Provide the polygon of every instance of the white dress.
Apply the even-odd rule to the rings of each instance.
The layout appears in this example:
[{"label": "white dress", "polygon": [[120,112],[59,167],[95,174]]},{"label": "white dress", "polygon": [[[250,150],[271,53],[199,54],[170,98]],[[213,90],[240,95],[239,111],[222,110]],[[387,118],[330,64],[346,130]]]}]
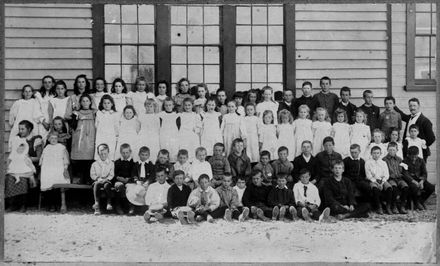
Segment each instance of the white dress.
[{"label": "white dress", "polygon": [[203,114],[202,126],[201,137],[201,146],[205,148],[208,156],[213,156],[213,148],[216,143],[223,143],[223,140],[221,132],[220,123],[220,118],[221,114],[218,112],[209,113],[207,112]]},{"label": "white dress", "polygon": [[178,117],[180,121],[179,114],[174,112],[168,113],[163,111],[158,114],[161,120],[161,124],[159,133],[160,139],[160,148],[168,150],[170,157],[170,162],[175,162],[176,160],[180,142],[179,137],[179,130],[177,126]]},{"label": "white dress", "polygon": [[12,106],[10,110],[9,117],[9,122],[10,126],[12,126],[9,137],[9,149],[11,149],[11,142],[14,137],[18,134],[18,123],[24,120],[27,120],[33,124],[34,128],[33,135],[38,135],[38,126],[37,128],[38,123],[42,117],[42,115],[40,111],[38,102],[33,98],[28,100],[20,99],[15,102]]},{"label": "white dress", "polygon": [[114,100],[115,106],[116,111],[121,113],[122,114],[124,109],[127,104],[127,95],[128,94],[124,93],[119,94],[113,93],[111,95]]},{"label": "white dress", "polygon": [[[150,149],[150,160],[154,162],[156,161],[158,153],[160,149],[159,139],[160,121],[158,114],[139,114],[138,119],[140,123],[140,130],[137,139],[138,139],[137,144],[138,149],[140,149],[143,145]],[[138,158],[138,151],[137,149],[136,153],[133,149],[133,155],[137,154]]]},{"label": "white dress", "polygon": [[278,123],[277,116],[278,109],[279,105],[277,102],[270,101],[266,102],[262,102],[256,105],[256,111],[258,115],[261,119],[262,121],[264,111],[267,110],[271,110],[273,114],[274,119],[274,123],[276,124]]},{"label": "white dress", "polygon": [[[35,94],[35,98],[38,102],[40,111],[42,115],[42,119],[47,123],[51,123],[49,116],[49,102],[52,97],[53,99],[53,96],[49,96],[47,93],[43,98],[40,93],[41,92],[36,92]],[[34,132],[36,133],[38,132],[38,135],[42,136],[43,140],[45,140],[47,136],[48,132],[44,127],[42,123],[38,123],[38,129],[39,130]]]},{"label": "white dress", "polygon": [[99,109],[99,105],[101,100],[104,95],[109,94],[105,92],[97,92],[93,94],[90,94],[90,95],[92,98],[97,109],[98,107]]},{"label": "white dress", "polygon": [[341,123],[337,122],[333,124],[333,128],[335,145],[335,151],[341,154],[342,158],[348,157],[350,154],[350,125],[347,123]]},{"label": "white dress", "polygon": [[116,143],[118,132],[119,125],[119,121],[121,117],[121,113],[112,111],[106,111],[102,110],[97,112],[95,122],[96,129],[95,152],[95,160],[100,159],[96,148],[103,143],[107,144],[109,147],[109,159],[114,161],[115,155]]},{"label": "white dress", "polygon": [[144,91],[145,92],[141,92],[135,91],[137,92],[130,92],[128,93],[128,97],[131,99],[132,103],[133,106],[136,111],[137,114],[142,114],[146,112],[145,105],[144,105],[146,100],[149,99],[155,99],[155,97],[153,93],[149,92],[148,93]]},{"label": "white dress", "polygon": [[168,96],[166,95],[159,95],[155,98],[157,106],[156,109],[156,113],[157,113],[161,112],[163,108],[163,104],[165,100]]},{"label": "white dress", "polygon": [[246,152],[252,163],[259,162],[259,141],[258,137],[259,135],[259,131],[260,119],[256,116],[244,116],[244,121],[246,129],[247,136],[246,141]]},{"label": "white dress", "polygon": [[278,124],[278,133],[279,131],[278,140],[278,148],[282,146],[284,146],[288,148],[288,159],[289,161],[293,161],[295,157],[296,147],[295,143],[296,144],[294,136],[294,127],[293,125],[289,123],[284,123],[286,124]]},{"label": "white dress", "polygon": [[195,157],[195,151],[200,145],[200,140],[199,136],[201,128],[201,123],[200,116],[193,112],[190,113],[188,112],[179,113],[181,125],[179,131],[179,149],[184,149],[188,151],[188,159],[191,163]]},{"label": "white dress", "polygon": [[365,160],[369,158],[367,151],[369,143],[369,139],[371,139],[371,134],[370,127],[362,123],[356,123],[352,125],[351,126],[351,134],[350,143],[352,144],[356,144],[360,145],[361,149],[360,156]]},{"label": "white dress", "polygon": [[138,135],[137,131],[140,126],[139,120],[135,117],[129,120],[122,116],[119,122],[119,134],[117,142],[115,153],[115,161],[121,157],[120,152],[120,146],[125,143],[130,145],[132,152],[132,156],[135,162],[138,158],[138,146],[137,148],[138,140]]},{"label": "white dress", "polygon": [[44,149],[40,160],[41,164],[41,190],[43,191],[51,188],[55,184],[71,183],[70,182],[69,178],[64,176],[64,165],[69,164],[69,156],[67,150],[65,146],[59,143],[54,145],[48,144]]},{"label": "white dress", "polygon": [[323,145],[323,141],[325,137],[331,136],[331,134],[332,126],[330,122],[324,121],[315,121],[312,123],[313,141],[313,155],[316,156],[316,154],[324,150]]},{"label": "white dress", "polygon": [[234,139],[239,138],[247,138],[247,134],[245,125],[243,117],[242,117],[235,113],[228,113],[223,116],[221,125],[221,129],[223,137],[225,148],[225,152],[227,157],[229,155],[232,148],[232,143]]},{"label": "white dress", "polygon": [[266,150],[270,152],[271,160],[277,159],[278,157],[277,152],[278,144],[278,140],[276,134],[276,125],[274,124],[261,124],[260,127],[259,137],[259,141],[260,143],[261,141],[262,145],[261,151]]},{"label": "white dress", "polygon": [[299,156],[302,152],[301,147],[302,149],[302,142],[306,140],[311,141],[312,143],[313,138],[312,127],[311,129],[312,123],[313,122],[309,119],[303,119],[299,118],[294,121],[292,125],[294,126],[294,134],[296,142],[296,151],[295,156]]},{"label": "white dress", "polygon": [[62,99],[58,98],[50,98],[49,102],[51,105],[53,110],[52,119],[58,116],[62,117],[64,119],[66,111],[67,105],[67,103],[69,99],[69,97],[66,97]]}]

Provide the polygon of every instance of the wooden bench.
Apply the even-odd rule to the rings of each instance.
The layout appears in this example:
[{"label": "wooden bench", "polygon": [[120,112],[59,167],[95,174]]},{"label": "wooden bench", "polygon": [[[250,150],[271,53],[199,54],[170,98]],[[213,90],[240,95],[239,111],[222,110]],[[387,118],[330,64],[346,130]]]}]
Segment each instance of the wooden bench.
[{"label": "wooden bench", "polygon": [[[67,211],[66,199],[65,195],[65,191],[69,189],[92,189],[92,186],[90,185],[76,184],[55,184],[51,187],[55,189],[59,188],[61,193],[61,205],[60,212],[62,213],[66,213]],[[38,210],[42,209],[41,208],[42,193],[40,191],[39,198]]]}]

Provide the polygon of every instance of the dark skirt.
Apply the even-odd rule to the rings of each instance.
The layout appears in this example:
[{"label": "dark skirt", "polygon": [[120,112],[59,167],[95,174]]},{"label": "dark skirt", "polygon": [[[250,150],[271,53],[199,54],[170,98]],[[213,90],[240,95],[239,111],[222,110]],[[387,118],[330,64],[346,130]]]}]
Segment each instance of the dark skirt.
[{"label": "dark skirt", "polygon": [[20,181],[16,185],[16,180],[14,176],[7,174],[5,178],[5,198],[7,198],[28,193],[29,187],[29,178],[24,177],[20,177]]}]

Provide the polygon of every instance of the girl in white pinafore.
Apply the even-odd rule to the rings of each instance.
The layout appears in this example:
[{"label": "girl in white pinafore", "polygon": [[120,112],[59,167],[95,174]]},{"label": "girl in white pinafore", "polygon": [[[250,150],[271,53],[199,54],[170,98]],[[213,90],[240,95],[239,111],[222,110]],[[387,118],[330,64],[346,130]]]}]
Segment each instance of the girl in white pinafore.
[{"label": "girl in white pinafore", "polygon": [[309,118],[309,114],[310,110],[308,106],[306,105],[301,105],[298,109],[298,117],[293,123],[294,130],[294,134],[296,141],[296,149],[295,156],[299,156],[302,152],[302,143],[307,140],[311,142],[313,141],[312,122]]},{"label": "girl in white pinafore", "polygon": [[278,143],[276,126],[274,123],[274,116],[272,111],[271,110],[268,110],[264,111],[262,116],[263,122],[260,127],[259,136],[259,140],[261,149],[259,150],[263,151],[265,150],[269,152],[270,152],[270,156],[271,160],[277,159],[278,157],[277,153]]},{"label": "girl in white pinafore", "polygon": [[129,105],[124,108],[124,112],[119,122],[119,135],[115,152],[115,160],[120,159],[120,148],[122,144],[129,144],[132,151],[132,157],[135,162],[138,158],[138,133],[140,130],[140,123],[138,119],[135,115],[136,113],[134,107]]},{"label": "girl in white pinafore", "polygon": [[246,116],[244,117],[244,121],[246,129],[247,136],[246,143],[246,154],[250,159],[252,163],[259,162],[259,138],[258,140],[259,132],[259,128],[261,121],[256,115],[256,111],[254,103],[248,103],[245,107]]},{"label": "girl in white pinafore", "polygon": [[153,99],[147,99],[145,105],[146,113],[138,114],[138,119],[140,123],[140,130],[138,134],[137,148],[136,150],[132,149],[133,158],[138,158],[139,149],[144,146],[148,147],[150,151],[150,155],[149,159],[154,162],[156,161],[160,148],[160,121],[159,114],[155,114],[156,104]]},{"label": "girl in white pinafore", "polygon": [[54,118],[58,116],[59,116],[64,119],[67,107],[67,104],[69,99],[67,96],[67,87],[64,81],[60,80],[55,83],[55,89],[56,93],[55,97],[49,99],[49,118],[52,124]]},{"label": "girl in white pinafore", "polygon": [[355,113],[355,122],[352,126],[351,124],[351,129],[350,144],[359,144],[361,151],[359,156],[365,160],[368,159],[370,155],[369,155],[367,151],[368,149],[368,145],[370,144],[371,140],[371,131],[369,126],[364,123],[367,121],[366,114],[361,110],[357,110]]},{"label": "girl in white pinafore", "polygon": [[[119,121],[121,117],[121,113],[115,111],[114,101],[110,95],[104,95],[101,100],[100,109],[96,114],[95,124],[96,130],[95,151],[99,145],[104,143],[108,145],[109,149],[109,159],[114,161],[115,155],[116,144],[117,140],[119,127]],[[99,153],[95,152],[95,160],[99,160]]]},{"label": "girl in white pinafore", "polygon": [[223,143],[222,133],[221,135],[220,120],[221,114],[215,111],[216,103],[214,99],[209,99],[206,104],[207,112],[203,114],[202,126],[201,137],[201,146],[205,148],[208,156],[213,156],[213,148],[216,143]]},{"label": "girl in white pinafore", "polygon": [[180,140],[179,137],[180,117],[174,110],[174,103],[171,98],[167,98],[164,102],[164,110],[158,114],[160,119],[160,129],[159,133],[160,137],[160,149],[165,149],[169,151],[170,157],[170,162],[175,163],[177,158],[177,153],[179,149]]},{"label": "girl in white pinafore", "polygon": [[117,112],[122,113],[124,108],[127,104],[128,99],[127,88],[125,83],[122,79],[118,78],[116,79],[115,79],[112,85],[111,91],[111,95],[114,101],[115,108]]},{"label": "girl in white pinafore", "polygon": [[200,145],[200,140],[199,136],[201,129],[201,117],[192,111],[193,106],[192,99],[185,99],[183,102],[183,111],[180,115],[180,121],[181,125],[179,131],[179,149],[186,149],[188,152],[188,157],[189,163],[193,161],[195,157],[195,151]]},{"label": "girl in white pinafore", "polygon": [[49,144],[45,147],[40,158],[41,172],[41,190],[44,191],[49,189],[55,184],[66,184],[70,183],[70,178],[67,171],[67,168],[69,164],[69,156],[66,147],[62,144],[58,142],[58,138],[56,134],[52,133],[48,137]]},{"label": "girl in white pinafore", "polygon": [[323,141],[325,137],[331,136],[332,126],[330,122],[330,119],[328,115],[327,110],[319,106],[316,110],[315,116],[316,122],[315,120],[312,124],[313,140],[313,155],[315,156],[320,152],[324,150],[323,145]]},{"label": "girl in white pinafore", "polygon": [[337,109],[335,112],[337,122],[333,123],[332,136],[335,142],[334,150],[341,154],[342,158],[350,156],[350,141],[349,143],[351,126],[347,123],[348,119],[346,111],[342,109]]},{"label": "girl in white pinafore", "polygon": [[137,114],[144,113],[145,113],[145,101],[148,99],[155,99],[154,93],[151,92],[146,80],[144,77],[137,77],[135,83],[136,92],[130,92],[127,94],[129,99],[131,100],[131,102]]},{"label": "girl in white pinafore", "polygon": [[246,128],[244,122],[244,118],[237,114],[236,109],[237,111],[237,106],[235,101],[229,101],[227,105],[228,113],[223,116],[221,126],[221,130],[223,137],[225,148],[225,153],[227,157],[231,152],[233,140],[237,138],[242,138],[246,144],[247,139],[247,135]]},{"label": "girl in white pinafore", "polygon": [[278,118],[279,123],[277,127],[278,137],[278,148],[283,146],[288,148],[288,159],[289,161],[293,161],[295,157],[296,148],[295,143],[294,133],[293,118],[291,114],[288,110],[285,109],[280,111],[279,116],[279,120]]}]

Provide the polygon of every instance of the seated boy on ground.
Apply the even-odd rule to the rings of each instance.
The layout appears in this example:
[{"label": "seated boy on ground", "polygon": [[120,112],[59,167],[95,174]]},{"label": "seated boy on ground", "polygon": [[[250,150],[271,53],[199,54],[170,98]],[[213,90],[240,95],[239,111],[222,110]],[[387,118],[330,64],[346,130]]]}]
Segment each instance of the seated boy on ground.
[{"label": "seated boy on ground", "polygon": [[[283,146],[281,146],[278,150],[278,157],[280,158],[271,163],[275,176],[277,177],[281,175],[285,175],[287,179],[287,183],[290,189],[290,191],[293,187],[293,177],[292,179],[293,164],[288,159],[289,152],[287,147]],[[277,179],[277,183],[278,185],[278,181]]]},{"label": "seated boy on ground", "polygon": [[234,187],[235,190],[237,191],[239,204],[240,207],[243,207],[242,199],[244,192],[246,188],[246,181],[245,177],[239,176],[237,180],[237,182],[235,186]]},{"label": "seated boy on ground", "polygon": [[317,187],[312,183],[310,181],[310,170],[304,168],[299,171],[300,176],[300,180],[294,185],[293,192],[295,197],[296,207],[297,212],[299,217],[309,222],[313,220],[317,220],[325,222],[329,220],[330,208],[325,208],[322,213],[318,209],[321,203],[321,201]]},{"label": "seated boy on ground", "polygon": [[236,219],[242,222],[248,217],[249,213],[249,208],[240,206],[240,204],[237,191],[231,186],[232,182],[232,175],[225,175],[223,178],[223,182],[221,186],[217,187],[216,190],[218,192],[220,199],[220,204],[219,209],[224,208],[224,219],[230,222],[232,219]]},{"label": "seated boy on ground", "polygon": [[101,214],[99,200],[100,198],[101,188],[103,188],[106,196],[107,203],[106,210],[109,211],[114,210],[111,204],[112,192],[111,190],[112,186],[111,180],[113,179],[114,175],[114,163],[108,158],[109,152],[109,148],[107,144],[100,144],[97,148],[99,159],[95,161],[92,165],[90,169],[90,178],[94,181],[93,186],[93,190],[94,198],[95,202],[93,206],[95,216]]},{"label": "seated boy on ground", "polygon": [[209,175],[203,174],[198,178],[198,187],[192,191],[188,199],[187,205],[192,208],[195,213],[196,217],[196,221],[199,222],[206,219],[210,223],[214,222],[214,218],[220,218],[223,214],[225,210],[218,209],[220,202],[220,198],[216,190],[210,186],[210,180]]},{"label": "seated boy on ground", "polygon": [[122,202],[125,198],[125,191],[126,193],[125,185],[129,183],[133,183],[134,181],[132,176],[132,172],[135,164],[131,156],[132,151],[131,150],[130,145],[125,143],[120,146],[120,151],[121,157],[114,162],[115,168],[115,177],[113,180],[116,194],[115,201],[115,208],[117,213],[121,215],[124,213],[123,209],[121,208]]},{"label": "seated boy on ground", "polygon": [[167,212],[166,207],[167,209],[167,196],[170,185],[166,181],[168,178],[166,169],[162,168],[157,168],[155,172],[156,182],[149,185],[146,194],[145,199],[145,203],[148,207],[148,210],[144,213],[144,218],[146,222],[150,222],[151,215],[155,217],[157,221],[161,221],[163,219],[163,215]]},{"label": "seated boy on ground", "polygon": [[365,161],[360,156],[361,150],[360,145],[356,144],[352,144],[350,147],[350,156],[346,157],[343,161],[345,170],[343,175],[351,180],[355,190],[355,196],[357,196],[359,200],[366,202],[370,201],[372,188],[370,186],[370,180],[366,179],[365,168]]},{"label": "seated boy on ground", "polygon": [[252,214],[254,219],[258,218],[264,221],[269,221],[268,217],[272,217],[272,208],[268,206],[267,202],[267,198],[271,188],[262,184],[262,172],[259,170],[253,170],[252,175],[251,173],[252,179],[252,183],[247,186],[243,195],[242,201],[244,206],[250,208]]},{"label": "seated boy on ground", "polygon": [[263,180],[262,183],[267,186],[271,186],[276,184],[276,178],[275,180],[274,170],[270,163],[270,152],[265,150],[264,150],[260,152],[260,162],[257,163],[253,168],[254,171],[257,170],[261,171]]},{"label": "seated boy on ground", "polygon": [[287,221],[286,216],[286,211],[288,214],[293,221],[297,220],[297,214],[296,210],[294,206],[295,204],[295,200],[293,190],[287,188],[287,176],[283,174],[277,175],[277,186],[273,187],[269,193],[267,201],[269,206],[273,208],[272,211],[272,220],[276,220],[279,218],[280,221]]},{"label": "seated boy on ground", "polygon": [[191,208],[187,206],[187,202],[190,194],[191,193],[191,189],[188,185],[184,184],[185,175],[184,171],[180,170],[176,170],[173,174],[174,184],[169,188],[167,196],[167,201],[168,207],[173,218],[178,218],[181,224],[185,224],[186,222],[190,223],[194,222],[194,213]]}]

